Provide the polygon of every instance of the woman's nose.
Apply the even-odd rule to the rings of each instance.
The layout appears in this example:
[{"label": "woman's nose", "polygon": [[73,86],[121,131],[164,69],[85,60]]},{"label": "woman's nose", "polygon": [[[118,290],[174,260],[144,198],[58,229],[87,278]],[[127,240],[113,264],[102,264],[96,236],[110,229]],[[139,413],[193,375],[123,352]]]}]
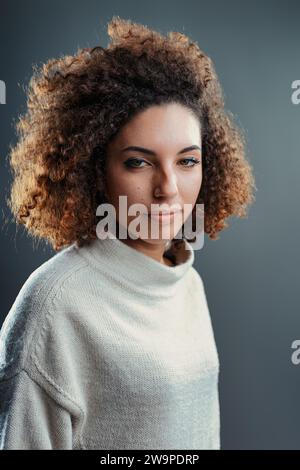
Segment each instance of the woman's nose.
[{"label": "woman's nose", "polygon": [[178,194],[178,189],[176,175],[171,173],[167,174],[169,175],[160,175],[160,176],[156,181],[154,185],[154,196],[157,197],[163,197],[168,198],[170,199]]}]

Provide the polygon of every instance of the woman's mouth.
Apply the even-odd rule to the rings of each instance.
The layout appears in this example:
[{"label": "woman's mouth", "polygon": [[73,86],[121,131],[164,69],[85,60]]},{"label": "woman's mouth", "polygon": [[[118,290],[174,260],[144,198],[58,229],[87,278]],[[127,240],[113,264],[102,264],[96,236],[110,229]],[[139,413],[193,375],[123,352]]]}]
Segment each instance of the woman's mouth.
[{"label": "woman's mouth", "polygon": [[159,222],[166,223],[173,221],[174,217],[178,215],[181,211],[177,210],[179,211],[163,212],[150,212],[147,216],[154,220]]}]

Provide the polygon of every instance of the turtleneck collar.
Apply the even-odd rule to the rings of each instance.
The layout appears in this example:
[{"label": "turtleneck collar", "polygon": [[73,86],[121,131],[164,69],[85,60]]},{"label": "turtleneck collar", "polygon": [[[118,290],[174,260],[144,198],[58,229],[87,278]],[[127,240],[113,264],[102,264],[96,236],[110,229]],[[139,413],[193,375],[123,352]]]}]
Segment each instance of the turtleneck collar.
[{"label": "turtleneck collar", "polygon": [[172,241],[171,246],[164,252],[175,260],[175,266],[170,266],[163,264],[140,251],[126,244],[121,240],[117,238],[98,239],[93,240],[87,245],[77,248],[79,253],[83,256],[95,267],[103,273],[118,281],[124,286],[134,291],[138,294],[145,294],[149,296],[165,298],[173,295],[176,290],[177,284],[187,273],[194,261],[194,251],[190,243],[186,239]]}]

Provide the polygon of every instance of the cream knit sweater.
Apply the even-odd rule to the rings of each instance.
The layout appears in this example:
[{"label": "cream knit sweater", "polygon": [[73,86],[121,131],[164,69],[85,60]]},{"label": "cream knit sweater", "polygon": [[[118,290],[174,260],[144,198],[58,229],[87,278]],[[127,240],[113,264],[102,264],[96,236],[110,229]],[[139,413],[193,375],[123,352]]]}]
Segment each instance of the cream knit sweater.
[{"label": "cream knit sweater", "polygon": [[79,248],[74,244],[60,251],[34,271],[24,283],[3,324],[0,333],[0,449],[220,449],[220,419],[218,389],[219,361],[203,284],[200,276],[193,266],[194,254],[192,246],[186,241],[171,249],[176,259],[176,266],[167,266],[130,247],[118,239],[96,239],[90,245]]}]

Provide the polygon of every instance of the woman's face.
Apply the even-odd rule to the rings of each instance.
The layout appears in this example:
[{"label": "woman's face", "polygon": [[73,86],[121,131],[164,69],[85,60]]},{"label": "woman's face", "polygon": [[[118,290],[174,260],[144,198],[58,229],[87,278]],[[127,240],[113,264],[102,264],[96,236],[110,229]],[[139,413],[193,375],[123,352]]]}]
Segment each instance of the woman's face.
[{"label": "woman's face", "polygon": [[[150,243],[160,243],[164,240],[171,240],[176,235],[194,207],[201,187],[202,177],[201,146],[201,133],[199,120],[188,109],[176,103],[155,105],[139,113],[121,128],[119,132],[109,144],[107,149],[106,172],[106,193],[108,200],[115,208],[117,222],[124,226],[123,219],[120,223],[119,202],[119,196],[127,196],[127,212],[131,205],[137,203],[144,204],[147,212],[140,220],[143,225],[147,224],[148,229],[140,237]],[[163,210],[180,207],[180,211],[173,216],[163,219],[150,216],[151,210],[158,210],[161,205]],[[126,229],[131,221],[138,218],[139,214],[130,215],[126,212]],[[157,228],[160,232],[157,238]]]}]

